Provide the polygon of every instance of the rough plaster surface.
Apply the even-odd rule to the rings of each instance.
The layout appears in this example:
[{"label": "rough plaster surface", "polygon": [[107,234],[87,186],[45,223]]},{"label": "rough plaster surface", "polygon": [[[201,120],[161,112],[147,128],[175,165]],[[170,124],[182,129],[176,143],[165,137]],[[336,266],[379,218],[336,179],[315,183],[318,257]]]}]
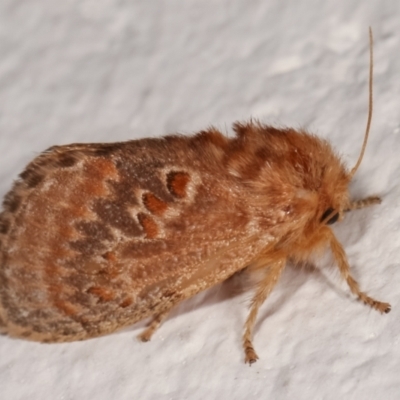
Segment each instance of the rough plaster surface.
[{"label": "rough plaster surface", "polygon": [[330,140],[350,166],[355,162],[361,145],[367,113],[368,26],[372,25],[375,36],[375,105],[371,137],[364,159],[351,188],[355,198],[377,193],[383,197],[383,205],[351,213],[335,230],[345,248],[357,280],[372,295],[392,303],[392,313],[382,316],[355,301],[328,260],[320,260],[316,273],[288,268],[275,291],[262,309],[254,341],[260,360],[250,368],[244,364],[240,341],[249,295],[232,296],[232,283],[222,285],[181,305],[147,345],[135,340],[143,323],[107,337],[71,344],[45,345],[0,337],[0,398],[7,399],[396,399],[400,398],[399,292],[400,272],[400,4],[397,0],[375,1],[349,0],[302,1],[258,0],[147,1],[88,0],[57,2],[46,0],[1,0],[0,7],[0,194],[4,195],[27,161],[51,145],[78,142],[116,141],[175,132],[191,133],[212,124],[226,130],[232,121],[254,117],[273,124],[306,128]]}]

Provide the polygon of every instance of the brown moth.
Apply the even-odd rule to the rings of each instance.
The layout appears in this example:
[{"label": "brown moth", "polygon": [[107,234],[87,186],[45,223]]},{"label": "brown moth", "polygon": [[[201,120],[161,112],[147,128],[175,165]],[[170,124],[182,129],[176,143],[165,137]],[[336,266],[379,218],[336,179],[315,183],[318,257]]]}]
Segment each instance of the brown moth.
[{"label": "brown moth", "polygon": [[233,124],[236,136],[229,138],[213,127],[189,137],[179,136],[136,140],[120,143],[78,144],[51,147],[28,165],[5,198],[0,216],[0,330],[12,336],[46,342],[62,342],[86,339],[109,333],[148,317],[153,320],[140,337],[147,341],[176,304],[223,281],[244,268],[262,275],[257,284],[243,338],[246,363],[253,363],[258,358],[252,344],[252,334],[258,309],[272,290],[287,262],[304,262],[317,252],[330,248],[342,275],[355,295],[365,303],[381,312],[390,312],[390,305],[375,300],[362,292],[351,274],[344,250],[329,226],[344,217],[344,212],[381,202],[377,196],[355,201],[349,199],[348,187],[362,159],[367,140],[372,112],[372,36],[370,36],[370,109],[364,144],[358,161],[352,170],[347,169],[328,143],[304,131],[278,129],[255,122]]}]

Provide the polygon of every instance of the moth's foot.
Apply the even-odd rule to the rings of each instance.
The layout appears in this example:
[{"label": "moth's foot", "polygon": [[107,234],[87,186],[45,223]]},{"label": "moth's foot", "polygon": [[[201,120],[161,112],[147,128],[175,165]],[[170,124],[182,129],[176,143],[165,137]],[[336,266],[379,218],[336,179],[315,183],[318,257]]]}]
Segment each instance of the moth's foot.
[{"label": "moth's foot", "polygon": [[378,301],[372,298],[366,296],[365,298],[361,298],[361,299],[365,304],[370,306],[371,308],[375,309],[381,313],[389,313],[391,310],[391,305],[388,303]]},{"label": "moth's foot", "polygon": [[137,336],[139,340],[143,342],[147,342],[151,340],[152,334],[153,336],[154,331],[148,328],[149,329],[147,329]]},{"label": "moth's foot", "polygon": [[375,304],[371,306],[380,312],[382,313],[386,313],[386,314],[390,312],[391,310],[391,305],[388,303],[386,303],[375,301]]},{"label": "moth's foot", "polygon": [[256,353],[250,341],[246,341],[244,349],[245,353],[245,363],[248,363],[250,366],[258,360],[259,358]]}]

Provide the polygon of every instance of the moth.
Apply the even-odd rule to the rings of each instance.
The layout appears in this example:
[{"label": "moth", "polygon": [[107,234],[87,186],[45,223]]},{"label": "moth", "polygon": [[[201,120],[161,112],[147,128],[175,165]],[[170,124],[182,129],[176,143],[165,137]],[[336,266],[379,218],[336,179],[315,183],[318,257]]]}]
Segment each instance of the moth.
[{"label": "moth", "polygon": [[252,335],[258,310],[273,289],[287,262],[306,262],[314,254],[330,248],[342,276],[358,299],[380,312],[389,313],[391,305],[373,299],[363,292],[351,274],[345,252],[329,226],[343,219],[346,212],[379,203],[378,196],[356,201],[350,200],[348,187],[362,159],[366,147],[372,112],[372,36],[370,32],[370,103],[367,127],[361,154],[355,166],[348,170],[327,141],[301,130],[279,129],[254,121],[233,124],[234,137],[227,137],[214,127],[190,136],[175,135],[117,143],[79,144],[51,147],[32,161],[19,176],[12,189],[5,197],[0,218],[0,330],[11,336],[45,342],[62,342],[86,339],[110,333],[146,318],[152,319],[140,338],[148,341],[174,306],[196,294],[225,280],[243,269],[261,276],[257,283],[243,337],[245,362],[252,364],[258,358],[252,343]]}]

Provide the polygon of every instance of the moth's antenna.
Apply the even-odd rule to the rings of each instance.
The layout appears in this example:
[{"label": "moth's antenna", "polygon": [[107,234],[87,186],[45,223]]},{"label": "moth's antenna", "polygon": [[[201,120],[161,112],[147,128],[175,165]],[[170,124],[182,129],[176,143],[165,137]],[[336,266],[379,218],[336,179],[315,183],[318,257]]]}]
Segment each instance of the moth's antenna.
[{"label": "moth's antenna", "polygon": [[367,122],[364,140],[360,155],[356,164],[350,172],[349,177],[352,178],[360,165],[364,154],[368,139],[370,129],[373,110],[373,36],[371,27],[369,27],[370,56],[369,77],[369,106]]}]

